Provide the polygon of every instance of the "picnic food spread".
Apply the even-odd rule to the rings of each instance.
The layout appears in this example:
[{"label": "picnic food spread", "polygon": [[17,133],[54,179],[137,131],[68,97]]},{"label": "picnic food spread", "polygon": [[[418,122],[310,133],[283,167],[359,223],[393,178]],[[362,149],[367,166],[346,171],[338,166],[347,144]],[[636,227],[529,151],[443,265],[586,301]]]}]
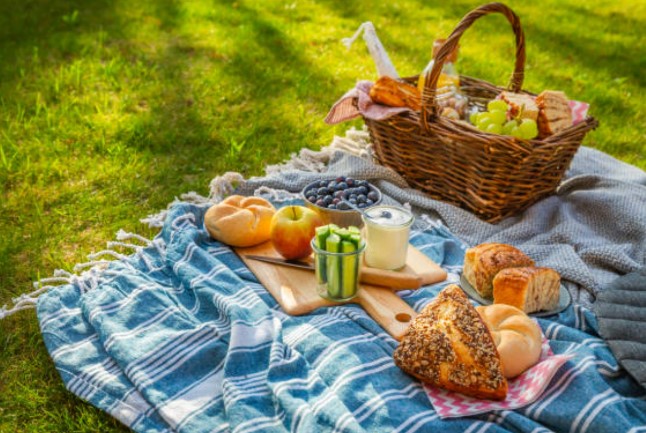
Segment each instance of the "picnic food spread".
[{"label": "picnic food spread", "polygon": [[204,218],[204,223],[207,230],[213,238],[231,246],[246,247],[259,244],[268,240],[270,236],[270,228],[275,209],[271,203],[261,197],[245,197],[238,195],[233,195],[208,209]]},{"label": "picnic food spread", "polygon": [[439,293],[437,297],[426,306],[410,325],[407,332],[394,353],[395,364],[411,375],[432,385],[478,398],[502,400],[506,397],[508,384],[504,375],[500,356],[490,332],[478,313],[462,290],[457,285],[449,285]]},{"label": "picnic food spread", "polygon": [[476,309],[489,329],[501,359],[504,376],[509,379],[516,377],[537,363],[541,355],[542,335],[539,325],[522,311],[510,305],[497,304],[486,306],[477,306]]}]

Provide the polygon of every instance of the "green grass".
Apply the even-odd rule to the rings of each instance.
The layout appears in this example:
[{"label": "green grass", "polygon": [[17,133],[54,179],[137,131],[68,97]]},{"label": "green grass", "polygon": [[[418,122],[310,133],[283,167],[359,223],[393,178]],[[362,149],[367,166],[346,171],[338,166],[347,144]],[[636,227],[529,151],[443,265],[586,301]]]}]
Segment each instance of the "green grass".
[{"label": "green grass", "polygon": [[[401,75],[415,75],[427,64],[433,37],[448,34],[463,15],[479,3],[471,1],[440,2],[408,1],[371,3],[328,0],[285,3],[279,1],[71,0],[1,2],[0,38],[0,304],[30,289],[31,282],[60,268],[69,270],[93,251],[101,250],[119,228],[153,237],[154,232],[137,221],[164,207],[176,196],[191,189],[206,195],[210,179],[231,169],[249,176],[262,174],[264,166],[281,161],[302,147],[320,148],[350,125],[330,127],[321,121],[331,104],[358,80],[375,78],[374,68],[361,39],[348,53],[338,40],[352,34],[361,21],[372,20]],[[643,3],[594,0],[589,2],[547,0],[540,2],[509,2],[523,20],[527,43],[526,89],[538,92],[546,88],[564,90],[570,97],[589,102],[601,125],[584,143],[646,169],[644,117],[646,54],[646,10]],[[0,432],[29,431],[125,431],[119,423],[66,392],[43,345],[34,313],[29,310],[0,322]],[[512,70],[513,38],[502,16],[482,19],[461,41],[460,72],[503,84]]]}]

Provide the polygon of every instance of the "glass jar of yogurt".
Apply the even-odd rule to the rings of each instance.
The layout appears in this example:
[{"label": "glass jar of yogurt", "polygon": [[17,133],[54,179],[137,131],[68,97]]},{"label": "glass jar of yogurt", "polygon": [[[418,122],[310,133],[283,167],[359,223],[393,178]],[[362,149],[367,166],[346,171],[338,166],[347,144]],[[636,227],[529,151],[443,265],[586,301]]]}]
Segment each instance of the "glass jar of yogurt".
[{"label": "glass jar of yogurt", "polygon": [[397,270],[403,268],[406,264],[407,253],[411,226],[414,221],[414,215],[408,210],[401,207],[383,205],[371,207],[364,212],[367,216],[362,216],[364,223],[365,238],[367,244],[364,255],[366,265],[370,267],[388,270]]}]

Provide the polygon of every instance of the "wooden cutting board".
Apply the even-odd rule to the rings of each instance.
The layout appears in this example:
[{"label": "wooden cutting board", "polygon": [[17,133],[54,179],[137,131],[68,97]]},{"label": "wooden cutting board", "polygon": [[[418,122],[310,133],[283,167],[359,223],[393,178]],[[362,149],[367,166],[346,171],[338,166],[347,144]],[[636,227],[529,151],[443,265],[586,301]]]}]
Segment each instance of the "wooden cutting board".
[{"label": "wooden cutting board", "polygon": [[[280,258],[270,241],[254,247],[235,249],[243,261],[281,306],[286,313],[293,315],[303,315],[321,307],[328,307],[343,304],[333,302],[320,297],[316,290],[316,281],[314,271],[289,267],[248,259],[244,255],[259,255]],[[417,313],[393,291],[383,287],[361,284],[358,296],[347,302],[359,304],[381,326],[398,341],[402,338],[410,321]],[[425,255],[411,245],[409,246],[406,266],[401,272],[418,274],[422,280],[422,286],[443,281],[448,277],[445,271]]]}]

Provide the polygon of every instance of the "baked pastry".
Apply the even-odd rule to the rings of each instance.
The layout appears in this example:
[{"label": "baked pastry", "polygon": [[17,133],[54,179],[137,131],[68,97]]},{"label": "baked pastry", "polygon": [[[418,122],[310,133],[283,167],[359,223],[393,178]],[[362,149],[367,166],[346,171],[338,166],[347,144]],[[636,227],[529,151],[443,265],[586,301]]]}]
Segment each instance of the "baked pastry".
[{"label": "baked pastry", "polygon": [[493,280],[497,273],[505,268],[518,267],[533,266],[534,262],[521,251],[511,245],[496,243],[485,243],[466,250],[464,265],[464,275],[467,280],[482,297],[492,299],[493,284]]},{"label": "baked pastry", "polygon": [[246,197],[238,195],[233,195],[208,209],[204,218],[204,224],[211,237],[226,244],[237,247],[249,247],[269,240],[271,223],[275,210],[271,203],[261,197]]},{"label": "baked pastry", "polygon": [[493,299],[495,304],[504,304],[511,305],[522,310],[526,313],[530,313],[542,310],[551,310],[558,306],[560,291],[560,275],[554,269],[542,267],[521,267],[501,270],[493,280]]},{"label": "baked pastry", "polygon": [[563,92],[546,90],[537,96],[536,101],[540,111],[537,122],[540,137],[545,137],[554,134],[572,126],[573,122],[571,108],[567,97]]},{"label": "baked pastry", "polygon": [[516,117],[520,112],[520,118],[523,119],[525,118],[537,121],[539,113],[539,109],[534,99],[531,95],[515,93],[506,91],[501,92],[501,99],[505,101],[509,106],[512,117]]},{"label": "baked pastry", "polygon": [[503,373],[501,362],[492,337],[487,327],[462,290],[456,285],[449,285],[438,294],[411,323],[405,335],[394,353],[395,364],[411,375],[431,385],[478,398],[502,400],[506,397],[508,385]]},{"label": "baked pastry", "polygon": [[495,344],[500,357],[504,376],[509,379],[517,376],[536,364],[540,358],[542,347],[542,334],[539,325],[522,311],[509,305],[499,304],[485,306],[478,306],[476,309],[491,332]]},{"label": "baked pastry", "polygon": [[416,87],[404,82],[392,78],[387,76],[381,76],[371,88],[369,94],[371,99],[376,102],[385,105],[395,107],[407,107],[418,112],[421,108],[421,96],[420,91]]}]

